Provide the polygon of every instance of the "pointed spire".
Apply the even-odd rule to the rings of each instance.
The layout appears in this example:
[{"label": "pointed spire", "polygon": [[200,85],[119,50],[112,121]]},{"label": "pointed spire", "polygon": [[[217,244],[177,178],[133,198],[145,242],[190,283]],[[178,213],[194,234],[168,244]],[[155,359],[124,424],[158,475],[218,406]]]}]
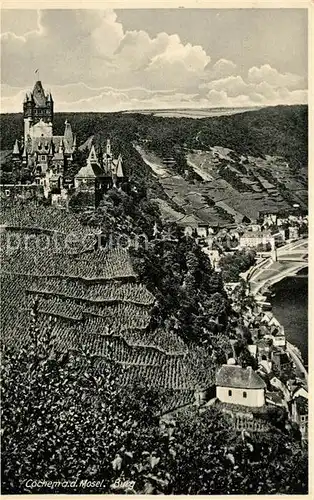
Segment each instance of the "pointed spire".
[{"label": "pointed spire", "polygon": [[58,152],[61,154],[63,154],[63,141],[61,138],[59,145]]},{"label": "pointed spire", "polygon": [[111,145],[110,138],[107,139],[106,148],[106,152],[108,156],[111,156]]},{"label": "pointed spire", "polygon": [[123,178],[124,176],[122,165],[122,158],[121,154],[119,154],[117,162],[117,170],[116,174],[118,178]]},{"label": "pointed spire", "polygon": [[27,150],[26,143],[24,143],[24,145],[22,155],[22,160],[24,164],[26,163],[27,159]]},{"label": "pointed spire", "polygon": [[98,159],[96,153],[94,143],[91,147],[89,155],[87,159],[87,162],[90,163],[98,163]]},{"label": "pointed spire", "polygon": [[72,129],[70,124],[67,119],[65,122],[64,140],[66,144],[67,143],[70,148],[72,148],[73,142],[73,134]]},{"label": "pointed spire", "polygon": [[15,155],[19,155],[20,152],[19,151],[18,141],[16,138],[13,150],[13,154]]},{"label": "pointed spire", "polygon": [[37,104],[39,106],[45,106],[46,102],[46,98],[45,94],[41,81],[37,80],[34,86],[33,93],[33,97],[36,105]]}]

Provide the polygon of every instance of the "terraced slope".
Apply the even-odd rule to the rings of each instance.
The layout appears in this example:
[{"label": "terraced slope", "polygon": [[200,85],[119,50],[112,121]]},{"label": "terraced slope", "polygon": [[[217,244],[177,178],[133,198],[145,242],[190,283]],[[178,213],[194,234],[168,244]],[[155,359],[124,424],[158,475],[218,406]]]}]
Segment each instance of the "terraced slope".
[{"label": "terraced slope", "polygon": [[151,311],[156,299],[138,280],[127,250],[115,248],[94,249],[80,244],[75,249],[65,246],[42,246],[42,237],[57,229],[60,241],[67,236],[66,228],[76,228],[76,234],[86,235],[88,227],[83,228],[73,214],[61,212],[56,209],[26,205],[20,218],[15,207],[6,207],[2,213],[1,251],[2,265],[1,285],[2,289],[2,338],[4,343],[18,348],[29,341],[29,325],[31,308],[35,297],[38,301],[39,321],[39,332],[52,320],[55,349],[60,352],[71,351],[79,353],[82,349],[86,349],[97,358],[99,366],[107,362],[109,338],[114,360],[125,367],[124,380],[125,385],[135,384],[171,392],[171,401],[185,401],[192,398],[195,389],[212,385],[215,369],[212,359],[201,349],[188,349],[181,338],[162,329],[152,330],[150,326]]},{"label": "terraced slope", "polygon": [[186,215],[195,224],[203,223],[214,226],[226,226],[233,223],[241,222],[244,218],[254,221],[258,219],[261,212],[283,212],[291,210],[292,205],[297,203],[303,210],[307,210],[307,192],[306,181],[302,178],[298,179],[291,172],[288,165],[282,158],[268,156],[264,159],[240,155],[229,149],[216,146],[207,151],[193,150],[186,153],[187,163],[202,180],[202,182],[195,181],[191,182],[179,175],[175,170],[163,165],[162,158],[153,153],[143,146],[136,145],[136,149],[141,155],[145,163],[149,165],[163,187],[169,199],[179,208],[175,211],[167,204],[167,200],[157,200],[162,214],[165,220],[174,221],[182,224]]}]

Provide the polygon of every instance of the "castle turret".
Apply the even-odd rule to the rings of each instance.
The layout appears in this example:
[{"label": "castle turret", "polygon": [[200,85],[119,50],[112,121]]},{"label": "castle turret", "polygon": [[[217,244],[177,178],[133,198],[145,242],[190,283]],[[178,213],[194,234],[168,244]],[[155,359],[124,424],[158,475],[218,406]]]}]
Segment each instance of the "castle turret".
[{"label": "castle turret", "polygon": [[18,140],[16,138],[14,145],[13,152],[13,156],[18,156],[19,158],[20,153],[18,144]]},{"label": "castle turret", "polygon": [[52,122],[53,120],[53,101],[51,93],[46,94],[43,88],[41,81],[37,81],[34,86],[33,92],[26,94],[23,104],[24,122],[26,127],[28,128],[28,132],[25,131],[24,138],[27,135],[31,126],[42,120],[47,123]]},{"label": "castle turret", "polygon": [[120,153],[117,160],[117,169],[116,173],[118,180],[120,177],[120,179],[124,177],[124,175],[122,165],[122,157]]},{"label": "castle turret", "polygon": [[109,138],[107,139],[106,148],[106,152],[107,156],[111,157],[111,143]]},{"label": "castle turret", "polygon": [[65,124],[64,138],[65,144],[66,152],[72,152],[72,150],[74,139],[72,129],[70,124],[66,119]]},{"label": "castle turret", "polygon": [[64,145],[62,139],[59,144],[58,153],[63,155],[64,149]]}]

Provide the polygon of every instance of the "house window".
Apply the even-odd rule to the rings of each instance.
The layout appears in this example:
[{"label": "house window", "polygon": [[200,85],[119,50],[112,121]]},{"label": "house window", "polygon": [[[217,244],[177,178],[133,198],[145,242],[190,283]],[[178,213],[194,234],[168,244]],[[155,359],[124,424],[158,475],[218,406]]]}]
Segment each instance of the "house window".
[{"label": "house window", "polygon": [[46,155],[41,155],[40,159],[42,160],[40,161],[46,161]]},{"label": "house window", "polygon": [[228,396],[231,397],[232,395],[232,390],[228,390]]},{"label": "house window", "polygon": [[247,392],[244,391],[243,394],[243,398],[247,398]]}]

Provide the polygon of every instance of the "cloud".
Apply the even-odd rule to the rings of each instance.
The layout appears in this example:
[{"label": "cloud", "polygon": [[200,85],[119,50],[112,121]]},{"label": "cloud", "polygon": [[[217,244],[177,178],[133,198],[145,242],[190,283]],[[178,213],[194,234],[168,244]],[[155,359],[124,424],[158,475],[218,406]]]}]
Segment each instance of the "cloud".
[{"label": "cloud", "polygon": [[221,58],[213,64],[209,55],[202,46],[183,42],[178,34],[162,32],[153,37],[143,30],[127,31],[118,20],[115,12],[111,10],[46,10],[38,12],[37,29],[18,36],[12,32],[3,33],[1,37],[3,86],[2,91],[2,112],[20,111],[24,92],[34,84],[31,80],[35,68],[40,68],[44,87],[52,91],[58,111],[82,110],[91,111],[108,111],[126,109],[177,107],[243,106],[306,102],[306,82],[298,75],[283,73],[267,64],[250,68],[247,74],[237,74],[237,66],[232,60]]},{"label": "cloud", "polygon": [[213,80],[222,78],[234,74],[235,71],[237,66],[236,65],[233,61],[221,58],[212,65],[208,63],[205,69],[207,73],[206,72],[206,77],[211,79]]},{"label": "cloud", "polygon": [[303,83],[303,78],[297,75],[290,73],[286,73],[282,74],[278,72],[275,68],[272,68],[269,64],[265,64],[260,67],[253,67],[249,69],[248,74],[248,81],[256,84],[261,83],[266,83],[274,87],[283,87],[287,88],[292,89]]}]

